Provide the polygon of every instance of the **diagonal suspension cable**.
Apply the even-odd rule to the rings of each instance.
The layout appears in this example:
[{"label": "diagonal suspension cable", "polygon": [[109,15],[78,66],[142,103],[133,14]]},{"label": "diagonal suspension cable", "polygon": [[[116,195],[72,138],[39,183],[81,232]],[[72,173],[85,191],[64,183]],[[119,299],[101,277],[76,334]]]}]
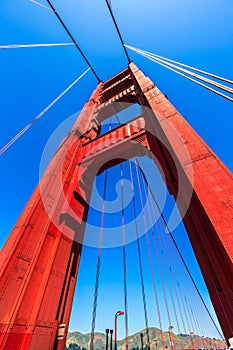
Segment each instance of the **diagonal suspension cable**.
[{"label": "diagonal suspension cable", "polygon": [[125,46],[123,40],[121,33],[119,29],[119,27],[117,23],[114,15],[110,4],[108,0],[105,0],[106,3],[112,19],[113,21],[117,32],[122,45],[122,47],[125,53],[128,63],[132,62],[131,61],[129,55]]},{"label": "diagonal suspension cable", "polygon": [[11,49],[26,48],[30,48],[47,47],[51,47],[68,46],[72,46],[75,44],[71,43],[49,43],[45,44],[20,44],[4,45],[0,45],[0,49]]},{"label": "diagonal suspension cable", "polygon": [[75,46],[76,47],[83,58],[93,73],[98,81],[99,83],[101,80],[97,74],[87,58],[79,46],[71,33],[58,13],[53,5],[50,0],[46,0],[47,2],[50,6],[52,10],[58,19],[69,36],[73,42]]},{"label": "diagonal suspension cable", "polygon": [[58,101],[85,75],[91,69],[89,68],[83,73],[58,96],[45,108],[34,118],[17,134],[4,146],[0,149],[0,155],[1,155],[11,146],[27,131],[30,127],[42,117],[43,117],[46,112]]},{"label": "diagonal suspension cable", "polygon": [[[178,71],[178,69],[182,69],[180,67],[176,66],[176,69],[169,67],[165,61],[162,63],[155,59],[157,58],[148,57],[148,55],[140,52],[139,53],[138,49],[135,50],[131,48],[131,50],[132,50],[158,64],[174,72],[199,85],[224,98],[232,102],[233,102],[233,98],[215,89],[214,89],[207,85],[195,79],[190,77],[183,73]],[[203,80],[201,76],[197,79]],[[216,81],[214,85],[215,86],[217,86]],[[129,46],[127,45],[126,45],[127,47]],[[231,93],[230,90],[229,92]]]}]

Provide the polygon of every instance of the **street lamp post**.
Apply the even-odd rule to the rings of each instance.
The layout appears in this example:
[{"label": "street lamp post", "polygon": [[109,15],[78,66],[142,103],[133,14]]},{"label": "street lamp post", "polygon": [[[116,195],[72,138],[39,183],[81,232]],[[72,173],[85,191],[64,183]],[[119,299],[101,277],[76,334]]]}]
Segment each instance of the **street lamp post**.
[{"label": "street lamp post", "polygon": [[113,329],[110,329],[110,350],[112,350],[112,344],[113,338],[112,340],[113,334]]},{"label": "street lamp post", "polygon": [[106,350],[108,350],[108,343],[109,333],[109,329],[106,329]]},{"label": "street lamp post", "polygon": [[172,337],[171,330],[175,327],[171,325],[168,327],[169,338],[171,350],[175,349],[174,348],[174,346]]},{"label": "street lamp post", "polygon": [[141,343],[141,349],[143,350],[143,333],[140,333]]},{"label": "street lamp post", "polygon": [[124,312],[122,311],[117,311],[115,315],[114,324],[114,350],[117,350],[117,320],[118,316],[123,315],[124,315]]}]

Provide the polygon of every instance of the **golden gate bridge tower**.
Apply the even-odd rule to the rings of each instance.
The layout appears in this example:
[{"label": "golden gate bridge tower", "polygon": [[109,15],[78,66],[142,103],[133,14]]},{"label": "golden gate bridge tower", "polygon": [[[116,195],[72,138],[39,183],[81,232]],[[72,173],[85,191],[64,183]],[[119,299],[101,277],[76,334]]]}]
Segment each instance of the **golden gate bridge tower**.
[{"label": "golden gate bridge tower", "polygon": [[[232,267],[233,253],[233,187],[232,174],[149,78],[130,60],[108,0],[106,2],[128,60],[128,67],[105,82],[101,82],[90,64],[53,6],[50,1],[46,0],[99,82],[88,102],[84,106],[68,136],[62,141],[36,189],[12,231],[1,252],[0,259],[0,349],[9,350],[64,350],[65,346],[75,288],[85,235],[86,224],[93,184],[96,176],[105,170],[132,158],[140,156],[148,156],[158,165],[169,193],[174,197],[206,285],[220,325],[226,340],[233,338],[233,271]],[[117,126],[102,134],[101,127],[106,120],[126,109],[131,104],[138,104],[141,108],[141,115]],[[211,85],[233,94],[233,89],[218,83]],[[174,62],[169,61],[165,64],[174,70]],[[153,60],[155,56],[136,50]],[[197,77],[197,73],[191,73],[190,81]],[[183,75],[187,73],[186,67],[180,69]],[[206,83],[211,84],[209,77],[203,80]],[[232,97],[220,94],[232,101]],[[212,87],[208,89],[217,92]]]},{"label": "golden gate bridge tower", "polygon": [[[183,220],[185,226],[225,337],[229,339],[233,334],[232,313],[233,286],[232,262],[233,254],[231,222],[233,217],[232,196],[232,176],[230,172],[153,83],[132,61],[128,67],[104,83],[100,82],[84,107],[68,137],[62,142],[41,180],[40,186],[34,192],[1,252],[0,317],[0,349],[64,349],[68,328],[75,285],[78,273],[86,220],[93,181],[97,174],[114,165],[130,158],[151,153],[154,160],[160,164],[169,192],[177,199],[179,193],[177,204],[181,212],[187,200],[187,194],[191,188],[192,193],[189,206]],[[150,109],[152,113],[146,113],[101,135],[99,131],[102,122],[119,111],[114,107],[116,102],[121,102],[122,109],[129,103],[137,103]],[[185,145],[189,153],[190,161],[185,160],[180,146],[166,122],[170,124]],[[182,173],[182,184],[179,184],[178,173]],[[190,176],[192,168],[193,180]]]}]

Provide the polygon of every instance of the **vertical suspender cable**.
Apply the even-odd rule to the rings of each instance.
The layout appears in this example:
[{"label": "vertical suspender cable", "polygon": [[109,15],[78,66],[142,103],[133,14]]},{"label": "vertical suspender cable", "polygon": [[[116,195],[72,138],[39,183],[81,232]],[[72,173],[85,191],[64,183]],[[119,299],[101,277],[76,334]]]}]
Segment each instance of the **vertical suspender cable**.
[{"label": "vertical suspender cable", "polygon": [[190,310],[190,302],[188,300],[186,295],[183,297],[185,297],[185,301],[187,308],[188,316],[190,321],[191,329],[192,327],[192,332],[194,332],[194,325],[191,311]]},{"label": "vertical suspender cable", "polygon": [[160,209],[160,208],[148,182],[145,175],[143,170],[141,168],[143,178],[144,178],[149,190],[151,194],[156,207],[164,223],[165,224],[169,234],[176,249],[189,276],[199,296],[201,301],[209,316],[216,330],[221,338],[222,340],[223,338],[223,337],[217,325],[209,311],[207,306],[195,282],[188,267],[176,242],[171,231],[170,230],[167,224],[164,216]]},{"label": "vertical suspender cable", "polygon": [[[167,268],[165,263],[164,261],[164,266],[166,273],[168,283],[171,297],[173,307],[175,315],[177,326],[179,333],[181,333],[176,310],[174,302],[173,294],[171,288],[170,280],[168,274]],[[160,228],[160,230],[157,226],[157,221],[156,224],[157,229],[158,233],[158,236],[160,244],[160,247],[162,247],[162,243],[160,237],[160,232],[164,232],[165,231],[164,227],[166,226],[162,225],[161,220],[158,220]],[[182,313],[180,305],[180,302],[178,297],[176,291],[175,292],[177,297],[178,305],[179,311],[180,309],[181,318],[183,325],[185,333],[186,333],[186,329]],[[175,289],[175,285],[174,280],[172,275],[171,275],[173,283],[173,289]],[[184,349],[183,339],[181,339],[182,346]],[[154,211],[155,207],[152,202],[152,206],[152,207]],[[166,259],[169,260],[169,253]],[[145,188],[145,179],[143,182]],[[165,258],[163,253],[163,255],[163,262]],[[142,169],[140,167],[140,169],[142,173]],[[152,200],[152,198],[150,196],[151,202]],[[156,214],[154,214],[154,217],[156,217]],[[156,243],[155,245],[155,250],[156,248]],[[170,272],[171,270],[171,265],[170,267]],[[164,245],[166,246],[165,242]],[[185,308],[184,311],[186,312]],[[162,237],[164,237],[163,234]],[[193,330],[195,329],[193,328],[192,328]],[[187,315],[186,318],[187,320]]]},{"label": "vertical suspender cable", "polygon": [[196,325],[197,332],[196,333],[200,335],[203,335],[203,330],[202,325],[200,325],[196,311],[197,311],[195,307],[196,306],[192,304],[191,308],[191,312],[193,315]]},{"label": "vertical suspender cable", "polygon": [[[150,209],[154,208],[154,204],[152,201],[151,193],[149,191],[148,196],[148,202],[149,200],[150,198],[150,204],[148,203],[148,214],[153,238],[154,248],[156,254],[157,262],[159,269],[160,273],[160,277],[162,284],[163,291],[165,302],[167,308],[168,318],[169,324],[171,324],[171,320],[170,315],[167,298],[165,290],[163,274],[162,275],[162,270],[159,257],[158,249],[157,245],[156,240],[152,218],[152,214]],[[174,300],[173,294],[171,286],[170,279],[168,273],[167,266],[165,263],[165,258],[163,252],[162,253],[164,269],[166,273],[166,277],[168,282],[169,290],[173,308],[175,316],[177,328],[180,335],[182,333],[181,332]],[[160,243],[160,247],[162,248],[162,244],[160,239],[159,236],[159,232],[160,232],[164,231],[162,227],[161,227],[159,231],[159,228],[157,224],[156,215],[154,215],[155,223],[158,233],[158,238]],[[142,176],[142,180],[144,191],[145,196],[146,194],[146,184],[144,179]],[[142,174],[142,170],[138,161],[137,159],[136,161],[140,169],[140,173]],[[184,348],[182,338],[181,340],[181,348]]]},{"label": "vertical suspender cable", "polygon": [[188,316],[187,309],[185,303],[185,296],[182,290],[179,282],[178,281],[178,286],[180,293],[181,303],[183,308],[186,321],[186,322],[188,329],[190,335],[191,330]]},{"label": "vertical suspender cable", "polygon": [[104,188],[102,205],[101,216],[100,234],[98,252],[97,264],[96,273],[95,289],[94,294],[93,311],[92,316],[91,335],[90,346],[90,350],[94,350],[94,337],[95,327],[96,315],[97,307],[98,295],[99,285],[100,267],[101,263],[102,243],[103,236],[104,220],[104,213],[106,196],[107,180],[107,170],[105,170],[104,179]]},{"label": "vertical suspender cable", "polygon": [[[166,256],[167,254],[166,259],[168,261],[170,261],[170,269],[171,277],[173,285],[173,288],[175,292],[176,297],[178,304],[178,308],[180,312],[182,322],[183,326],[183,327],[185,334],[187,334],[186,327],[184,321],[183,314],[184,311],[186,314],[186,309],[183,310],[183,313],[180,305],[180,300],[182,300],[182,296],[181,295],[179,299],[178,297],[176,287],[176,283],[174,282],[173,273],[171,273],[173,269],[171,267],[171,258],[170,260],[171,255],[170,252],[169,254],[165,248]],[[163,246],[166,247],[167,247],[167,243],[165,241],[164,237],[166,236],[162,235],[161,236],[160,242],[162,239],[163,243]],[[181,332],[178,325],[178,330],[181,335]],[[152,208],[155,209],[156,209],[154,204],[153,206],[152,204]],[[159,220],[160,226],[162,225],[161,220]],[[184,348],[183,342],[183,338],[182,341],[181,341]],[[180,290],[179,288],[179,292],[181,292]],[[162,230],[165,231],[165,230],[166,229]],[[194,330],[194,328],[191,329]],[[156,218],[156,215],[155,216]],[[165,229],[165,226],[164,227]]]},{"label": "vertical suspender cable", "polygon": [[[165,271],[169,289],[171,299],[174,313],[177,327],[179,334],[181,334],[180,324],[179,324],[177,312],[175,304],[175,299],[173,295],[173,291],[175,288],[174,284],[172,289],[171,284],[170,277],[173,283],[172,275],[171,278],[168,271],[168,269],[171,273],[171,265],[169,269],[167,265],[169,260],[167,255],[166,248],[166,243],[164,240],[165,225],[162,223],[160,217],[157,221],[156,218],[158,217],[155,213],[154,215],[156,221],[156,225],[155,226],[157,230],[157,235],[160,246],[162,252],[162,256],[163,264]],[[183,323],[184,328],[185,330],[185,324],[184,324],[182,312],[180,311],[181,315],[181,319]],[[182,337],[181,340],[181,347],[184,348],[184,345]],[[179,300],[178,301],[178,309],[181,310]],[[152,205],[153,210],[157,210],[156,209],[152,202]],[[152,201],[152,198],[150,197],[151,201]]]},{"label": "vertical suspender cable", "polygon": [[144,281],[142,265],[141,249],[140,244],[138,226],[137,222],[135,194],[133,178],[132,171],[132,167],[131,162],[129,162],[130,170],[130,176],[131,184],[133,199],[134,215],[136,230],[136,237],[138,252],[139,265],[141,284],[142,294],[144,311],[145,323],[147,335],[148,346],[150,346],[149,330],[148,323],[148,318],[146,302],[145,293]]},{"label": "vertical suspender cable", "polygon": [[[168,302],[165,288],[163,276],[162,272],[162,268],[160,262],[160,260],[158,260],[158,264],[160,273],[160,278],[162,283],[162,287],[164,296],[164,299],[166,307],[168,317],[168,321],[170,325],[171,324],[171,320],[170,313],[168,305]],[[138,180],[138,185],[140,189],[139,192],[140,192],[140,196],[141,206],[143,205],[142,200],[142,194],[141,187],[139,179],[138,167],[136,167],[137,176]],[[157,251],[158,254],[157,246],[155,243],[155,247]],[[146,189],[144,186],[145,196],[146,194]],[[150,213],[148,213],[149,215],[149,219],[150,217]],[[153,228],[152,229],[153,231]]]},{"label": "vertical suspender cable", "polygon": [[125,224],[124,205],[124,197],[123,178],[123,171],[122,162],[120,165],[120,175],[121,189],[122,209],[122,240],[123,258],[123,262],[124,282],[124,299],[125,319],[125,332],[126,346],[126,350],[128,350],[128,305],[127,286],[127,275],[126,256],[125,236]]},{"label": "vertical suspender cable", "polygon": [[[146,236],[146,240],[148,252],[149,259],[151,271],[153,284],[155,287],[155,277],[153,263],[150,246],[149,239],[148,231],[146,221],[144,208],[142,194],[141,185],[138,171],[138,167],[136,165],[137,183],[138,181],[139,194],[143,216],[144,225]],[[147,333],[148,343],[150,344],[149,334],[147,328]],[[165,293],[165,290],[164,291]]]},{"label": "vertical suspender cable", "polygon": [[[176,298],[181,319],[184,331],[185,331],[186,334],[186,328],[185,324],[182,310],[178,296],[176,288],[176,285],[173,276],[172,272],[171,274],[172,268],[170,264],[169,269],[171,276],[172,281],[173,289],[175,293]],[[163,246],[166,246],[166,244],[163,238],[163,234],[161,234],[161,230],[157,227],[158,226],[162,226],[161,220],[160,218],[158,219],[159,223],[157,226],[157,221],[156,224],[157,231],[158,235],[158,239],[160,243],[160,247],[163,243]],[[179,325],[177,312],[174,304],[175,302],[171,289],[171,285],[170,287],[169,285],[171,295],[172,295],[172,302],[176,320],[177,328],[180,334],[181,334],[180,325]],[[155,204],[154,206],[152,202],[152,207],[154,214],[155,221],[158,216],[157,216]],[[163,255],[163,259],[167,259],[168,262],[170,257],[167,253],[165,248],[165,252],[166,256],[165,256],[163,251],[162,257]],[[183,339],[181,339],[182,348],[184,348]],[[168,276],[167,277],[167,279],[169,284],[170,285],[170,280]],[[166,273],[167,274],[167,270]]]}]

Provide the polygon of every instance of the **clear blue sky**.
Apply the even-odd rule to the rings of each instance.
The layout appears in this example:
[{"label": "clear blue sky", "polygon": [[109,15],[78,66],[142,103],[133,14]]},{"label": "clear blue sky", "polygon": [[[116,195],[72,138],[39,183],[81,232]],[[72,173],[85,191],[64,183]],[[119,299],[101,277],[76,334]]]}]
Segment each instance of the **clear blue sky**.
[{"label": "clear blue sky", "polygon": [[[233,4],[231,0],[222,1],[212,0],[192,0],[156,1],[152,0],[136,1],[112,0],[112,6],[126,43],[214,73],[218,75],[233,79],[233,39]],[[0,90],[1,102],[1,147],[87,68],[85,63],[73,46],[63,48],[48,48],[5,50],[0,50],[1,72]],[[1,214],[0,228],[1,232],[0,244],[3,244],[39,180],[39,166],[42,153],[48,139],[57,126],[68,117],[81,109],[96,85],[96,78],[89,72],[62,100],[37,123],[0,158]],[[233,104],[141,57],[130,52],[131,58],[155,83],[162,91],[168,95],[169,99],[226,165],[232,170],[233,166],[232,144]],[[103,81],[127,66],[127,63],[104,1],[69,0],[65,2],[61,0],[54,0],[53,3]],[[27,0],[0,1],[1,13],[1,28],[0,44],[15,44],[69,42],[69,39],[53,13],[37,6]],[[70,328],[89,332],[90,318],[80,320],[77,295]],[[81,286],[80,296],[90,295],[89,283],[93,286],[93,278],[84,278],[80,269]],[[117,282],[105,279],[106,291],[112,283],[113,290],[121,292]],[[97,329],[102,332],[105,327],[112,327],[109,323],[105,325],[103,316],[97,323]],[[137,331],[140,326],[132,317],[131,331]],[[87,248],[87,256],[92,256]],[[123,332],[120,327],[121,337]]]}]

